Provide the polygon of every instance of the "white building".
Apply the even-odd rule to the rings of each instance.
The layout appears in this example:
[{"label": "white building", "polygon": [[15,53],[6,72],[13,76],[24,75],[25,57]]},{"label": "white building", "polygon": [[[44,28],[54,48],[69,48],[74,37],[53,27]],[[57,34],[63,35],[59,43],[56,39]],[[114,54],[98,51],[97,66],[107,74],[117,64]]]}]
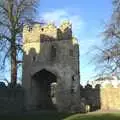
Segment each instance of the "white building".
[{"label": "white building", "polygon": [[120,80],[116,78],[118,77],[114,76],[108,76],[110,77],[99,78],[95,80],[91,81],[88,81],[88,84],[92,85],[94,87],[98,84],[99,84],[103,87],[107,84],[111,84],[115,87],[119,86],[117,85],[120,84]]}]

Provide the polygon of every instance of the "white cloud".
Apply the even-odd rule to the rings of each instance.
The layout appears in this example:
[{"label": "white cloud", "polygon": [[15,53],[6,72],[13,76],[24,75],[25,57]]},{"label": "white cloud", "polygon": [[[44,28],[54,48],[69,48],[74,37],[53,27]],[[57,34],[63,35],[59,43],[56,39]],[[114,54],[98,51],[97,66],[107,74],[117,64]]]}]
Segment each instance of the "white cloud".
[{"label": "white cloud", "polygon": [[[78,39],[80,43],[80,55],[81,63],[80,61],[81,65],[81,74],[82,78],[81,78],[82,83],[86,83],[86,79],[87,80],[91,79],[92,75],[94,73],[93,70],[94,65],[93,67],[88,64],[91,58],[90,57],[90,53],[89,55],[87,54],[90,50],[91,52],[91,47],[97,43],[98,43],[98,38],[94,36],[88,36],[90,35],[86,32],[88,32],[89,26],[85,26],[88,24],[82,19],[84,18],[81,18],[80,14],[75,14],[73,9],[72,8],[72,12],[70,9],[55,9],[57,10],[47,11],[49,12],[44,12],[41,14],[41,18],[47,22],[54,22],[58,27],[62,21],[65,20],[70,20],[71,24],[72,22],[73,33]],[[96,30],[94,30],[95,32],[96,34]]]},{"label": "white cloud", "polygon": [[54,10],[47,12],[42,13],[41,15],[42,19],[48,22],[53,22],[57,25],[60,25],[61,22],[65,20],[70,20],[70,21],[72,24],[73,34],[78,37],[81,31],[82,29],[83,31],[83,25],[84,23],[80,16],[81,15],[74,14],[69,11],[70,10],[62,9],[57,9],[59,10]]}]

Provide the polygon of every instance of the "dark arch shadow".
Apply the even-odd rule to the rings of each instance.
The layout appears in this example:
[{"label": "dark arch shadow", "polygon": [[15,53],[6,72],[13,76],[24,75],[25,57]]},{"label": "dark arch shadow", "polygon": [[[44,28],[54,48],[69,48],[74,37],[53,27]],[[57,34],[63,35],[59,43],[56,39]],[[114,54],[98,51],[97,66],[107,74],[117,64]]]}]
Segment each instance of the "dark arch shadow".
[{"label": "dark arch shadow", "polygon": [[53,96],[55,99],[55,95],[53,95],[54,91],[51,90],[54,90],[50,88],[54,87],[52,85],[52,83],[56,83],[57,82],[57,78],[54,74],[50,72],[45,69],[43,69],[35,73],[32,77],[34,83],[37,89],[37,96],[35,97],[39,98],[36,107],[40,110],[56,110],[55,101],[53,101]]}]

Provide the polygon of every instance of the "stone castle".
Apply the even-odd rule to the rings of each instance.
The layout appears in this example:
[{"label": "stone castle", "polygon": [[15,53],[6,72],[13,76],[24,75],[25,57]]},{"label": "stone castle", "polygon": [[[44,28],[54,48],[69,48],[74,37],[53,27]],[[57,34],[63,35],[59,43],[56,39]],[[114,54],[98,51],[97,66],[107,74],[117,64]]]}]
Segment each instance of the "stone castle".
[{"label": "stone castle", "polygon": [[23,47],[24,51],[23,76],[23,86],[26,92],[25,99],[25,105],[28,110],[30,109],[34,110],[51,109],[56,109],[61,112],[75,112],[80,111],[80,86],[79,65],[79,45],[77,41],[78,40],[74,38],[72,34],[72,26],[70,22],[66,21],[64,21],[60,26],[58,29],[54,24],[49,23],[51,24],[44,25],[38,24],[26,25],[23,30],[23,43],[24,41]]},{"label": "stone castle", "polygon": [[106,110],[104,111],[111,110],[120,110],[120,84],[119,82],[116,84],[111,83],[111,81],[108,82],[103,85],[99,84],[97,84],[94,86],[93,86],[89,84],[87,84],[87,85],[83,87],[81,84],[80,89],[80,97],[82,108],[85,109],[85,105],[89,105],[90,107],[90,111],[102,110],[102,111]]},{"label": "stone castle", "polygon": [[120,82],[115,80],[111,81],[105,81],[103,85],[103,80],[95,81],[93,85],[88,84],[84,87],[80,85],[79,56],[79,45],[76,39],[72,35],[72,28],[71,24],[67,21],[66,21],[58,28],[52,24],[43,25],[39,24],[25,25],[23,32],[23,38],[24,42],[23,47],[24,51],[23,76],[22,88],[14,88],[8,87],[4,88],[0,88],[0,113],[21,112],[32,110],[32,111],[41,110],[56,110],[60,112],[86,112],[86,106],[90,106],[90,111],[94,111],[99,109],[104,110],[120,110]]}]

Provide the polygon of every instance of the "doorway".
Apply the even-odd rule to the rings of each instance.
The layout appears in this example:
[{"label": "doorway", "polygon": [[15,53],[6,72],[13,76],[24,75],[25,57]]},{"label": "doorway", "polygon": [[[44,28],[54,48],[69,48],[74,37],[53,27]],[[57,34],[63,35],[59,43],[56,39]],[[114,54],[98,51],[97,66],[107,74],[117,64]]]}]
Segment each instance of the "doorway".
[{"label": "doorway", "polygon": [[56,107],[56,95],[55,97],[56,90],[57,76],[52,73],[46,70],[47,69],[43,69],[41,70],[38,72],[37,72],[32,76],[34,84],[35,84],[36,90],[36,94],[35,98],[37,102],[36,103],[36,108],[39,109],[43,109],[41,110],[46,109],[44,110],[54,109],[55,111]]}]

